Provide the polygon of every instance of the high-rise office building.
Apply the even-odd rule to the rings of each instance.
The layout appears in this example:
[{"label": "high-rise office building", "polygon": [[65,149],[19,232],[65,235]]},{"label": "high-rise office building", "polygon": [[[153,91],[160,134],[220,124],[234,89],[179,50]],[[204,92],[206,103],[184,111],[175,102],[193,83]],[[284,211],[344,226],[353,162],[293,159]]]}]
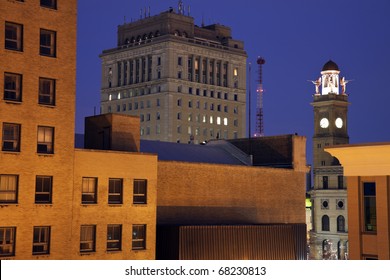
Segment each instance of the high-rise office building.
[{"label": "high-rise office building", "polygon": [[218,24],[198,27],[194,23],[194,18],[184,14],[183,8],[176,12],[172,9],[154,16],[146,16],[136,21],[118,26],[118,34],[117,47],[102,52],[101,113],[120,113],[139,116],[141,123],[140,131],[142,139],[187,143],[198,143],[212,139],[231,139],[245,137],[246,124],[246,55],[243,42],[232,38],[231,28]]}]

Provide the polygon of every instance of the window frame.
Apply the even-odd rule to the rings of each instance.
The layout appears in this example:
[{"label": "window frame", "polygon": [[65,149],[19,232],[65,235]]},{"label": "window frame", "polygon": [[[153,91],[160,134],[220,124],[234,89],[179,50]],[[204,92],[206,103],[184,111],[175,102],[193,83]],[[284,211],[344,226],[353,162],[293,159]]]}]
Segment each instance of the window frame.
[{"label": "window frame", "polygon": [[[54,154],[54,136],[55,131],[54,127],[46,126],[38,126],[37,131],[37,153],[42,154]],[[51,141],[46,140],[47,132],[51,131]],[[40,141],[40,139],[42,136],[40,133],[40,130],[43,130],[43,139],[41,139],[43,141]],[[45,147],[47,148],[43,149],[41,148]]]},{"label": "window frame", "polygon": [[345,232],[345,217],[343,215],[339,215],[337,218],[337,232]]},{"label": "window frame", "polygon": [[133,204],[147,204],[147,186],[148,184],[147,179],[134,179],[133,182]]},{"label": "window frame", "polygon": [[[20,124],[12,123],[3,123],[2,130],[2,151],[9,152],[20,152],[21,140],[21,126]],[[6,133],[6,128],[7,126],[12,127],[13,132],[11,134],[10,132],[11,130]],[[12,148],[7,148],[10,143],[12,144]],[[12,137],[9,136],[12,134]]]},{"label": "window frame", "polygon": [[[51,227],[49,226],[34,226],[33,229],[33,239],[32,254],[35,255],[45,255],[50,254],[50,241]],[[38,250],[39,247],[42,247],[42,249]]]},{"label": "window frame", "polygon": [[132,250],[146,250],[146,243],[147,225],[145,224],[133,224],[132,229]]},{"label": "window frame", "polygon": [[[38,103],[42,105],[48,105],[55,106],[56,98],[56,80],[51,78],[49,78],[39,77],[39,88],[38,99]],[[47,87],[49,87],[49,92],[47,92]],[[46,101],[47,97],[50,101]]]},{"label": "window frame", "polygon": [[[11,174],[0,174],[0,195],[1,193],[0,200],[0,204],[16,204],[18,203],[18,199],[19,175]],[[14,179],[15,183],[14,189],[10,189],[10,183],[8,179],[5,183],[5,178],[9,178],[11,177],[15,178]],[[15,198],[13,199],[1,199],[2,195],[5,194],[5,196],[10,196]],[[4,189],[3,191],[3,187],[5,187]]]},{"label": "window frame", "polygon": [[[23,52],[23,24],[16,23],[14,22],[10,22],[6,21],[5,24],[5,32],[4,37],[5,45],[5,49],[15,51]],[[15,38],[7,38],[7,34],[8,33],[9,36],[11,31],[12,33],[11,35],[17,37]],[[11,26],[15,28],[15,30],[10,30]],[[11,45],[15,44],[15,47]],[[8,27],[8,31],[7,30],[7,26]]]},{"label": "window frame", "polygon": [[[57,55],[57,32],[52,30],[44,29],[40,28],[40,44],[39,53],[41,56],[52,57],[56,57]],[[50,42],[48,44],[47,40],[48,41]]]},{"label": "window frame", "polygon": [[[362,185],[362,219],[363,232],[368,233],[374,233],[374,235],[377,231],[377,212],[376,205],[377,207],[376,198],[376,182],[363,182]],[[374,190],[374,194],[368,194],[369,190],[365,188],[371,187],[370,186],[375,188]],[[367,213],[368,208],[369,206],[370,210],[374,210],[373,213]],[[370,217],[370,223],[369,223],[367,222]],[[371,223],[372,219],[375,223]],[[368,217],[367,214],[371,215]],[[374,218],[371,217],[376,217]]]},{"label": "window frame", "polygon": [[[36,178],[35,198],[35,204],[52,204],[53,183],[53,176],[41,175],[37,175]],[[37,197],[39,194],[42,198],[46,196],[48,198],[45,200],[38,200]],[[45,189],[45,181],[48,181],[49,185],[48,188],[50,189],[46,190]],[[37,184],[39,183],[38,179],[42,180],[41,184]],[[42,188],[38,190],[38,188]]]},{"label": "window frame", "polygon": [[41,0],[40,2],[40,6],[43,7],[51,9],[57,10],[57,0]]},{"label": "window frame", "polygon": [[328,215],[323,215],[321,218],[321,231],[330,231],[330,219]]},{"label": "window frame", "polygon": [[[4,72],[4,93],[3,98],[5,101],[22,102],[22,89],[23,75],[18,73],[16,73]],[[16,88],[6,88],[6,86],[11,84]],[[6,83],[7,79],[15,79],[14,81]],[[13,94],[15,95],[14,99],[8,96],[11,95]]]},{"label": "window frame", "polygon": [[[84,204],[97,204],[97,196],[98,182],[98,178],[96,177],[84,177],[82,178],[81,195],[81,203]],[[92,199],[85,199],[83,198],[87,196],[90,196],[94,198]],[[88,181],[88,185],[86,187],[83,183],[87,181]],[[92,182],[93,186],[91,187],[90,182]],[[93,191],[90,189],[93,188]]]},{"label": "window frame", "polygon": [[1,235],[0,241],[1,239],[0,246],[0,257],[6,257],[15,256],[16,234],[16,227],[0,227],[0,237]]},{"label": "window frame", "polygon": [[[107,231],[106,246],[106,250],[109,251],[121,251],[122,249],[122,225],[120,224],[111,224],[107,225]],[[116,245],[114,244],[117,243]]]},{"label": "window frame", "polygon": [[[81,225],[80,228],[80,253],[95,252],[96,252],[96,225]],[[83,247],[86,245],[88,247]]]},{"label": "window frame", "polygon": [[[123,179],[121,178],[109,178],[108,191],[108,204],[123,204]],[[114,182],[118,182],[121,184],[119,185],[115,185],[117,184],[112,185],[110,184]],[[112,199],[116,197],[119,197],[119,199]],[[119,192],[118,190],[117,188],[119,188]],[[113,192],[112,190],[113,187]]]}]

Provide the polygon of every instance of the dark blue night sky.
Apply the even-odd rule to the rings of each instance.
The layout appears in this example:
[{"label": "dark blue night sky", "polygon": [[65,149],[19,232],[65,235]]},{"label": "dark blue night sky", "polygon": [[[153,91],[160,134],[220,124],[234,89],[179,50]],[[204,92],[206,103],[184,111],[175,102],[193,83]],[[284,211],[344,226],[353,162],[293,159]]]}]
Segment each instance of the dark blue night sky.
[{"label": "dark blue night sky", "polygon": [[[249,0],[237,1],[215,0],[183,0],[185,8],[190,7],[190,15],[195,18],[196,25],[207,24],[219,23],[231,27],[233,37],[244,41],[249,60],[252,64],[251,78],[252,110],[254,115],[256,105],[257,69],[256,60],[259,55],[267,60],[263,67],[264,107],[264,124],[265,136],[295,133],[308,137],[308,151],[311,155],[311,140],[313,133],[313,111],[310,104],[315,88],[308,80],[317,79],[324,64],[330,59],[337,63],[341,71],[340,76],[352,81],[348,83],[347,90],[351,104],[349,110],[349,134],[351,143],[390,141],[390,91],[388,85],[390,79],[390,0],[330,0],[326,1],[308,0]],[[83,132],[84,116],[94,115],[94,106],[99,113],[101,66],[99,55],[102,51],[116,46],[117,25],[140,19],[140,10],[150,6],[151,15],[155,15],[171,7],[177,8],[178,0],[78,0],[78,11],[77,74],[77,99],[76,132]],[[252,132],[256,123],[252,117]]]}]

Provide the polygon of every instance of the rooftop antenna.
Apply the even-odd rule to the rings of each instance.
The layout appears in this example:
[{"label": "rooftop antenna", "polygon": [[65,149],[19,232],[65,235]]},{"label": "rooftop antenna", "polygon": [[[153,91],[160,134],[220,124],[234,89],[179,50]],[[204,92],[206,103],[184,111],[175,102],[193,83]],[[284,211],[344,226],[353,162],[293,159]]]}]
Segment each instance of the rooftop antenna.
[{"label": "rooftop antenna", "polygon": [[188,5],[188,16],[190,16],[190,5]]},{"label": "rooftop antenna", "polygon": [[264,130],[263,109],[263,95],[264,89],[263,91],[262,71],[262,67],[265,63],[265,59],[259,56],[257,60],[258,68],[259,79],[258,82],[259,82],[257,90],[257,97],[256,118],[256,131],[254,135],[256,137],[260,137],[264,136]]},{"label": "rooftop antenna", "polygon": [[205,25],[204,20],[204,16],[202,13],[202,20],[201,27],[204,27]]},{"label": "rooftop antenna", "polygon": [[148,17],[150,17],[150,6],[148,6]]}]

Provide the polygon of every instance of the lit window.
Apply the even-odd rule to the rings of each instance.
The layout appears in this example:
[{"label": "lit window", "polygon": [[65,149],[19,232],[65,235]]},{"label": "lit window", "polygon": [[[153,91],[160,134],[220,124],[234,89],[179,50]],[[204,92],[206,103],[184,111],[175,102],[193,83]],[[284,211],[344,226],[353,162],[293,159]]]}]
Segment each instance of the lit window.
[{"label": "lit window", "polygon": [[133,225],[132,244],[132,249],[135,250],[139,250],[146,249],[146,225]]},{"label": "lit window", "polygon": [[210,116],[210,122],[208,123],[213,124],[213,116]]},{"label": "lit window", "polygon": [[19,152],[20,150],[20,131],[21,127],[20,124],[4,123],[3,124],[3,133],[2,146],[2,150],[5,151]]},{"label": "lit window", "polygon": [[120,225],[108,225],[107,228],[107,251],[120,251],[121,249],[121,244],[122,226]]},{"label": "lit window", "polygon": [[227,126],[228,124],[228,119],[226,118],[224,118],[224,125]]},{"label": "lit window", "polygon": [[40,31],[40,55],[54,57],[56,56],[56,32],[54,31],[42,29]]},{"label": "lit window", "polygon": [[109,180],[109,184],[108,203],[111,204],[122,204],[123,184],[123,180],[121,179],[114,179],[110,178]]},{"label": "lit window", "polygon": [[80,229],[80,252],[93,252],[95,251],[96,237],[96,225],[82,225]]},{"label": "lit window", "polygon": [[40,5],[43,7],[45,7],[53,9],[57,9],[57,0],[40,0]]},{"label": "lit window", "polygon": [[0,255],[1,257],[10,256],[14,256],[15,254],[15,238],[16,228],[14,227],[1,227],[0,230]]},{"label": "lit window", "polygon": [[23,51],[23,25],[15,23],[6,22],[5,25],[5,48],[11,50],[19,51]]},{"label": "lit window", "polygon": [[49,254],[50,252],[50,227],[48,226],[41,226],[39,227],[34,227],[33,232],[33,255],[38,254]]},{"label": "lit window", "polygon": [[234,68],[233,73],[233,74],[235,77],[238,76],[238,68]]},{"label": "lit window", "polygon": [[89,177],[83,177],[82,180],[82,203],[85,204],[93,204],[97,203],[97,178]]},{"label": "lit window", "polygon": [[221,125],[221,118],[219,117],[217,117],[217,125]]},{"label": "lit window", "polygon": [[0,203],[4,204],[5,203],[17,203],[18,193],[18,175],[9,175],[1,174],[0,177]]},{"label": "lit window", "polygon": [[37,152],[39,153],[43,153],[50,154],[54,153],[54,129],[55,128],[51,127],[38,126],[38,133],[37,148]]},{"label": "lit window", "polygon": [[39,204],[52,203],[52,182],[53,178],[50,176],[38,176],[37,175],[36,180],[35,202],[35,203]]},{"label": "lit window", "polygon": [[133,203],[136,204],[146,204],[147,202],[147,180],[142,179],[136,179],[135,181],[134,179],[133,198]]},{"label": "lit window", "polygon": [[22,75],[18,74],[9,73],[5,73],[4,76],[4,100],[18,101],[22,101]]},{"label": "lit window", "polygon": [[56,84],[54,79],[43,78],[39,78],[39,104],[50,105],[55,105],[55,86]]}]

